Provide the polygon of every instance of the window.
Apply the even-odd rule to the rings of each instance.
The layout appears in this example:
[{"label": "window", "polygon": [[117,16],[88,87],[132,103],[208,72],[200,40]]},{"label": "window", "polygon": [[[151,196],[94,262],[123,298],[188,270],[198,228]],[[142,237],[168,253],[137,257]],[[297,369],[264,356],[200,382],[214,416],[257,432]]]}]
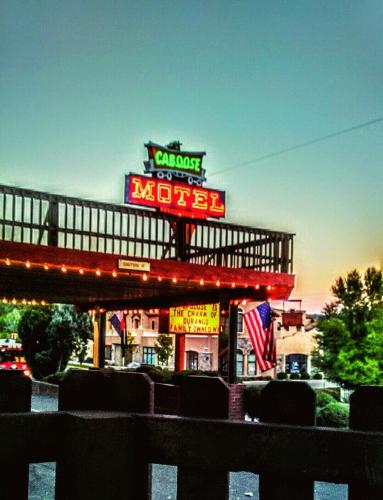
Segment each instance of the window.
[{"label": "window", "polygon": [[238,333],[242,333],[243,331],[243,310],[239,308],[238,310],[237,323],[237,331]]},{"label": "window", "polygon": [[155,330],[155,320],[152,320],[151,323],[151,329],[154,330]]},{"label": "window", "polygon": [[194,351],[187,351],[186,354],[186,365],[187,369],[192,370],[198,370],[198,352]]},{"label": "window", "polygon": [[236,361],[237,371],[237,375],[239,376],[243,376],[244,360],[244,356],[241,350],[237,350]]},{"label": "window", "polygon": [[156,348],[154,347],[143,347],[143,363],[146,364],[156,365]]},{"label": "window", "polygon": [[299,354],[291,354],[286,356],[285,369],[286,373],[299,373],[302,371],[306,371],[307,369],[307,355]]},{"label": "window", "polygon": [[249,352],[248,359],[248,368],[247,372],[248,376],[251,376],[256,375],[256,359],[254,351],[253,350]]},{"label": "window", "polygon": [[140,319],[136,317],[136,318],[133,319],[133,327],[134,329],[138,329],[140,326]]},{"label": "window", "polygon": [[105,346],[105,360],[107,360],[111,361],[112,359],[112,347],[110,346]]}]

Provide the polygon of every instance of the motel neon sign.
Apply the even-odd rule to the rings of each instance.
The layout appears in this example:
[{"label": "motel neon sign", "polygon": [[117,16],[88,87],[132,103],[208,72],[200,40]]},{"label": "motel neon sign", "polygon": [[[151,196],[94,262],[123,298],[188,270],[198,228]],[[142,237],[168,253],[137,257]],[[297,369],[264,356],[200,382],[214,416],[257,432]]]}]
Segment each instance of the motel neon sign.
[{"label": "motel neon sign", "polygon": [[197,186],[191,186],[185,183],[179,182],[169,181],[165,179],[152,178],[135,174],[126,175],[125,186],[125,203],[134,204],[160,209],[162,211],[175,213],[178,215],[199,218],[220,218],[225,216],[225,192]]}]

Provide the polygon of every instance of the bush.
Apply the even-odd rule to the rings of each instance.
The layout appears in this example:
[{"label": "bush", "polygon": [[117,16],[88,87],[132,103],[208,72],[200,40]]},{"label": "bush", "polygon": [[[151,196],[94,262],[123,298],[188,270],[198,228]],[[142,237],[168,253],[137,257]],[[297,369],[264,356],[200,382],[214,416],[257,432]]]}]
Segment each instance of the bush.
[{"label": "bush", "polygon": [[300,378],[300,374],[298,373],[293,372],[294,373],[291,373],[289,378],[291,379],[289,380],[299,380]]},{"label": "bush", "polygon": [[260,406],[261,398],[261,393],[264,386],[256,385],[245,385],[244,396],[244,409],[245,413],[249,415],[251,419],[253,419],[260,416],[260,412],[261,404]]},{"label": "bush", "polygon": [[150,378],[153,382],[161,382],[161,384],[164,380],[164,375],[163,370],[159,367],[152,365],[143,365],[138,368],[135,371],[139,373],[146,373]]},{"label": "bush", "polygon": [[309,373],[306,371],[302,371],[300,374],[300,379],[303,380],[310,380],[311,378],[310,373]]},{"label": "bush", "polygon": [[47,377],[43,378],[43,381],[49,383],[53,384],[60,385],[66,374],[65,370],[60,372],[57,372],[53,374],[48,375]]},{"label": "bush", "polygon": [[316,392],[316,406],[318,410],[321,409],[327,405],[331,403],[335,403],[337,402],[335,398],[331,395],[321,390]]},{"label": "bush", "polygon": [[348,427],[349,419],[349,409],[348,405],[336,402],[332,402],[323,407],[318,413],[317,424],[321,426],[341,428]]},{"label": "bush", "polygon": [[340,402],[340,388],[338,387],[333,387],[331,388],[326,388],[320,389],[321,391],[331,395],[336,401]]},{"label": "bush", "polygon": [[312,378],[315,380],[322,380],[323,378],[323,377],[322,373],[318,372],[314,374]]},{"label": "bush", "polygon": [[283,372],[278,372],[276,376],[277,379],[280,380],[286,380],[288,378],[288,374],[286,372],[282,371]]}]

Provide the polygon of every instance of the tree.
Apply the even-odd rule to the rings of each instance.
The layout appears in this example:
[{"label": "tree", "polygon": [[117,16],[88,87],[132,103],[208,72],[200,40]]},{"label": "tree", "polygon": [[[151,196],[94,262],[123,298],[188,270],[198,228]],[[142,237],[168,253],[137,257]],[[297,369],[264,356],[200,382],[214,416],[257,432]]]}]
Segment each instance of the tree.
[{"label": "tree", "polygon": [[0,337],[9,337],[9,335],[18,331],[18,324],[20,320],[22,315],[19,307],[12,304],[0,304]]},{"label": "tree", "polygon": [[374,268],[368,268],[363,277],[357,270],[351,271],[345,278],[339,277],[332,288],[335,299],[331,304],[326,304],[323,311],[323,315],[318,324],[319,333],[317,337],[318,348],[314,354],[313,363],[330,379],[351,387],[363,384],[383,384],[383,291],[382,272]]},{"label": "tree", "polygon": [[77,314],[71,305],[57,305],[53,307],[30,307],[26,309],[19,324],[19,335],[22,341],[26,359],[35,378],[40,379],[57,372],[65,370],[73,351],[83,357],[86,351],[86,343],[92,332],[90,319],[84,314]]},{"label": "tree", "polygon": [[172,337],[167,333],[159,333],[156,343],[156,348],[159,362],[168,366],[169,360],[172,354],[173,350],[173,344]]}]

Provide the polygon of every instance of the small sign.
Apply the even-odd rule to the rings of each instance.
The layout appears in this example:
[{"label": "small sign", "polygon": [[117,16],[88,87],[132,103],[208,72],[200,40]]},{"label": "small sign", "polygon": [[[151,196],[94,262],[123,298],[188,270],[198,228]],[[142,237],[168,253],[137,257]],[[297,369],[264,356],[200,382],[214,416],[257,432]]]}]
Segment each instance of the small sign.
[{"label": "small sign", "polygon": [[137,261],[121,259],[118,259],[118,269],[125,270],[143,272],[150,272],[150,263],[148,262]]},{"label": "small sign", "polygon": [[218,302],[213,304],[209,304],[179,307],[173,307],[169,308],[169,331],[170,333],[219,335],[220,319],[220,307]]}]

